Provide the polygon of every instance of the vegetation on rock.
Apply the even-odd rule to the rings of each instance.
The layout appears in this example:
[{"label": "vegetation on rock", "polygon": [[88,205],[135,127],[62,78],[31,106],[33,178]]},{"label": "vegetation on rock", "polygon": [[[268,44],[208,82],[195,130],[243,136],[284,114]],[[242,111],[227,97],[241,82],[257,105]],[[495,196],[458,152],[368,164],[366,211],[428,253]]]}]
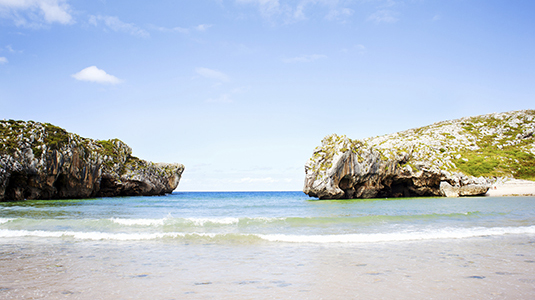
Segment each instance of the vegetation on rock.
[{"label": "vegetation on rock", "polygon": [[0,201],[7,200],[70,198],[129,195],[154,195],[172,192],[177,186],[184,168],[182,164],[156,164],[133,157],[131,148],[118,139],[104,140],[94,140],[78,136],[52,124],[29,121],[1,120],[0,125]]},{"label": "vegetation on rock", "polygon": [[[462,185],[457,179],[453,179],[451,173],[458,177],[466,176],[491,178],[496,177],[510,177],[535,180],[535,145],[534,141],[535,123],[535,110],[525,110],[505,113],[497,113],[436,123],[428,126],[361,140],[352,140],[344,136],[332,135],[325,137],[305,167],[306,171],[305,192],[315,196],[317,188],[329,190],[325,197],[335,197],[351,195],[358,192],[341,192],[338,186],[340,182],[327,182],[341,172],[335,168],[340,168],[339,161],[349,153],[360,176],[382,173],[384,178],[374,187],[390,195],[388,189],[392,187],[388,180],[396,180],[403,177],[406,182],[418,177],[418,172],[440,174],[440,181],[446,180],[457,186]],[[355,178],[355,174],[345,174],[346,179],[351,178],[352,184],[361,184],[364,178]],[[363,173],[362,168],[366,169],[372,167],[371,172]],[[408,194],[420,195],[415,189]],[[335,181],[342,181],[342,178],[335,178]],[[436,184],[436,191],[440,185]],[[400,175],[406,173],[405,177]]]}]

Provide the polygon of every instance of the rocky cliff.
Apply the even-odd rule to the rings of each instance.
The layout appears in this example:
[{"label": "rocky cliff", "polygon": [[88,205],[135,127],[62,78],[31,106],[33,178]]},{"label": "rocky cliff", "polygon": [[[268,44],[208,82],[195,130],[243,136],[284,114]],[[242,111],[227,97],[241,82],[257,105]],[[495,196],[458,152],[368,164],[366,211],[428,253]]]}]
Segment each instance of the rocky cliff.
[{"label": "rocky cliff", "polygon": [[352,140],[345,136],[331,135],[324,138],[321,146],[317,147],[312,156],[305,166],[305,176],[304,192],[310,196],[322,199],[431,196],[442,196],[453,197],[485,194],[493,180],[500,177],[510,177],[535,180],[535,109],[502,113],[498,113],[436,123],[428,126],[387,135],[359,140]]},{"label": "rocky cliff", "polygon": [[118,139],[108,140],[94,140],[81,137],[51,124],[28,121],[0,120],[0,201],[32,199],[54,199],[144,195],[160,195],[172,192],[179,183],[184,166],[180,164],[162,164],[145,161],[132,156],[131,148]]}]

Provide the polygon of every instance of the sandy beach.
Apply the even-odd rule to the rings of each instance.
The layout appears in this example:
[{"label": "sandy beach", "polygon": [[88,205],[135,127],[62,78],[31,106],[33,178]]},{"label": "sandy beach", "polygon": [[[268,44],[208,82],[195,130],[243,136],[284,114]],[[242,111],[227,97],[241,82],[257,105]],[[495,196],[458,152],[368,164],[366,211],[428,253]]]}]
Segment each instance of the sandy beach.
[{"label": "sandy beach", "polygon": [[533,251],[533,236],[504,236],[496,237],[379,243],[318,245],[310,244],[258,245],[241,245],[150,243],[106,241],[86,241],[73,243],[65,240],[39,240],[19,239],[10,244],[0,244],[0,298],[5,299],[308,299],[495,299],[532,299],[535,295],[535,255]]},{"label": "sandy beach", "polygon": [[526,180],[512,179],[507,179],[503,180],[498,180],[495,184],[494,183],[486,194],[486,196],[535,196],[535,182]]}]

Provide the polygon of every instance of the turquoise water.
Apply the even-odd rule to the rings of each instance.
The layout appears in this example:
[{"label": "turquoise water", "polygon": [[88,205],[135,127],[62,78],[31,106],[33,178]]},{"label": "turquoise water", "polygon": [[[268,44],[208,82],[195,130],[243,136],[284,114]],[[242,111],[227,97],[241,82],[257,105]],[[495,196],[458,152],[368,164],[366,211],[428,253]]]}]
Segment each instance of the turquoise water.
[{"label": "turquoise water", "polygon": [[0,299],[411,299],[535,299],[535,197],[420,198],[329,201],[314,200],[299,192],[180,192],[160,197],[133,197],[0,203]]},{"label": "turquoise water", "polygon": [[535,202],[533,197],[424,198],[327,201],[312,200],[301,192],[176,192],[170,195],[154,197],[132,197],[71,200],[33,201],[0,203],[0,237],[6,239],[11,237],[52,238],[71,240],[119,240],[126,241],[161,240],[188,243],[194,242],[239,243],[364,243],[444,239],[463,239],[472,237],[535,234]]}]

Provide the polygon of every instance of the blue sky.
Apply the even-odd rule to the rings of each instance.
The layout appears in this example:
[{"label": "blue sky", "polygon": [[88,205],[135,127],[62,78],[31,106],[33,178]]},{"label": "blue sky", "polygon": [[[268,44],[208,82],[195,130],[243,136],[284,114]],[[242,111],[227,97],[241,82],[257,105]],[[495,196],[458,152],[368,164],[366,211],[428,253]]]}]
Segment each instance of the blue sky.
[{"label": "blue sky", "polygon": [[352,138],[362,138],[390,133],[459,117],[514,110],[535,108],[535,1],[452,0],[446,1],[416,0],[228,0],[162,1],[0,0],[0,118],[30,120],[53,123],[79,135],[96,139],[120,138],[132,147],[135,156],[158,162],[179,162],[187,166],[178,190],[301,190],[304,178],[304,165],[323,137],[331,133],[344,134]]}]

